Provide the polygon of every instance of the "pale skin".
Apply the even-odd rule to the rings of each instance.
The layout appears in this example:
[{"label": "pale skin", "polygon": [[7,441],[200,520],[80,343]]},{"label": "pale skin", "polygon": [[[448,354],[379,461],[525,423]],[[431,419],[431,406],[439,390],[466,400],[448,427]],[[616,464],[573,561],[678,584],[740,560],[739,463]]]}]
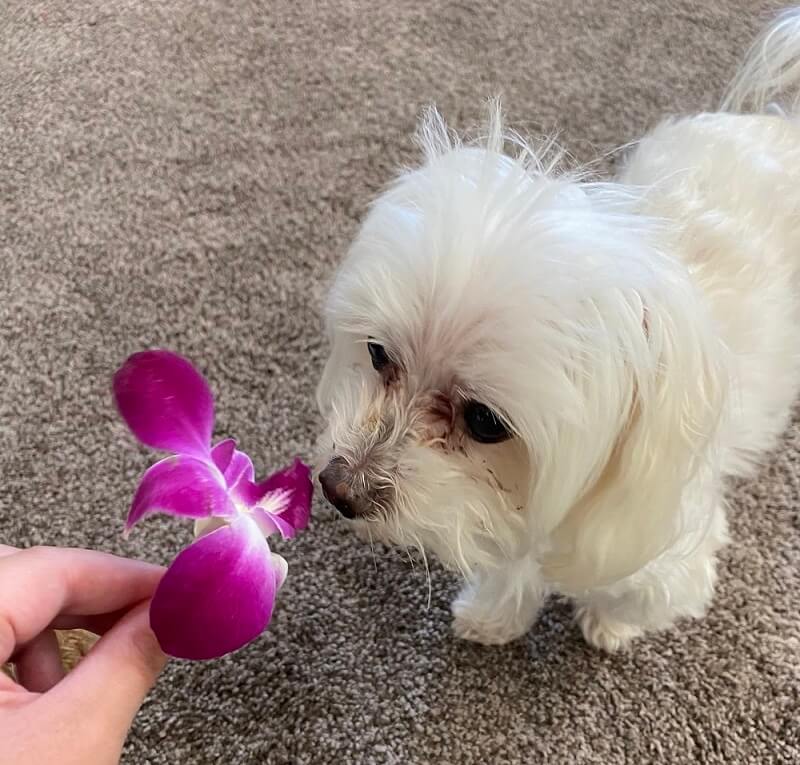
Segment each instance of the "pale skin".
[{"label": "pale skin", "polygon": [[[52,762],[61,765],[117,765],[133,717],[167,661],[149,627],[148,604],[164,568],[88,550],[41,547],[22,550],[0,544],[0,664],[13,661],[18,683],[0,672],[0,760],[6,765],[31,765]],[[76,668],[65,677],[53,629],[87,629],[103,636]]]}]

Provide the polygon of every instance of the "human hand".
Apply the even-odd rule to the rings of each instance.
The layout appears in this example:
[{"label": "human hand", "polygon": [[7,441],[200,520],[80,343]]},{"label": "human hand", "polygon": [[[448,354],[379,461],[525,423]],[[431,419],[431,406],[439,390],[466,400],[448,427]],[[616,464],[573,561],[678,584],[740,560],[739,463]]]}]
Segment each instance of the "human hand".
[{"label": "human hand", "polygon": [[[149,627],[148,602],[165,570],[160,567],[88,550],[40,547],[23,550],[0,545],[0,665],[10,660],[14,663],[17,682],[0,672],[0,758],[4,765],[40,765],[47,762],[62,765],[117,765],[122,747],[135,713],[167,661]],[[86,629],[103,636],[77,667],[65,677],[54,629]]]}]

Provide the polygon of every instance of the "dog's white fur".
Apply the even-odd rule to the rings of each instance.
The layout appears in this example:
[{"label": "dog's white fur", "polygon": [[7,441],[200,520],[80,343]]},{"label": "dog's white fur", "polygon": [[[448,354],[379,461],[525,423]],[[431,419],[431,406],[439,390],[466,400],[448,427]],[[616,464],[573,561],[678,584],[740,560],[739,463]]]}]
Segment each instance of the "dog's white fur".
[{"label": "dog's white fur", "polygon": [[[333,348],[317,394],[329,426],[322,438],[321,465],[336,455],[346,461],[353,490],[374,497],[370,511],[354,524],[371,537],[431,551],[464,574],[466,587],[453,605],[455,633],[485,643],[505,643],[528,631],[547,592],[558,591],[574,598],[583,635],[594,645],[613,651],[644,631],[666,628],[679,617],[703,615],[713,593],[716,552],[726,540],[723,478],[747,474],[783,431],[800,379],[800,129],[791,100],[783,113],[768,104],[800,81],[800,10],[786,13],[757,41],[718,113],[665,121],[637,144],[614,183],[591,183],[557,169],[544,152],[503,131],[498,109],[492,113],[488,135],[475,144],[462,144],[431,111],[419,130],[425,164],[404,174],[374,203],[331,291],[326,313]],[[460,407],[470,398],[489,404],[510,424],[515,437],[500,445],[477,444],[466,434]],[[370,367],[367,338],[382,343],[400,368],[389,383]],[[430,403],[438,396],[450,401],[452,422],[436,420]]]}]

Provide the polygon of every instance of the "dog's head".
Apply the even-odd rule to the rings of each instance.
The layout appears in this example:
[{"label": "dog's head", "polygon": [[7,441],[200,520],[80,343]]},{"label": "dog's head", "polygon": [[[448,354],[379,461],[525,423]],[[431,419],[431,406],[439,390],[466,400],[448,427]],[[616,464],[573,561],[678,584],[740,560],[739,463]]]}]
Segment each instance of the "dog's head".
[{"label": "dog's head", "polygon": [[426,548],[465,573],[537,549],[553,577],[578,588],[584,580],[617,576],[666,543],[686,480],[697,470],[715,429],[722,389],[715,371],[717,349],[710,327],[683,269],[654,247],[655,224],[631,213],[632,194],[558,175],[519,140],[517,156],[506,155],[498,113],[492,117],[488,140],[465,146],[451,136],[436,113],[429,114],[420,131],[426,162],[402,176],[373,205],[334,283],[326,310],[332,349],[317,394],[328,428],[321,439],[320,478],[326,496],[340,511],[376,539]]}]

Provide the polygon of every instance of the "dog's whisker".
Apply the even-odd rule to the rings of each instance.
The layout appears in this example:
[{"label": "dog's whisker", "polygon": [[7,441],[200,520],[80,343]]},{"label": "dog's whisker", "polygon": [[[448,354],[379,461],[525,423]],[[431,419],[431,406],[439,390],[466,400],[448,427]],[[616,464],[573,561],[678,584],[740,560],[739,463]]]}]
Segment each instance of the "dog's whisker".
[{"label": "dog's whisker", "polygon": [[374,571],[377,575],[378,571],[378,567],[376,553],[374,545],[374,541],[371,529],[367,525],[367,530],[372,559],[373,561]]}]

